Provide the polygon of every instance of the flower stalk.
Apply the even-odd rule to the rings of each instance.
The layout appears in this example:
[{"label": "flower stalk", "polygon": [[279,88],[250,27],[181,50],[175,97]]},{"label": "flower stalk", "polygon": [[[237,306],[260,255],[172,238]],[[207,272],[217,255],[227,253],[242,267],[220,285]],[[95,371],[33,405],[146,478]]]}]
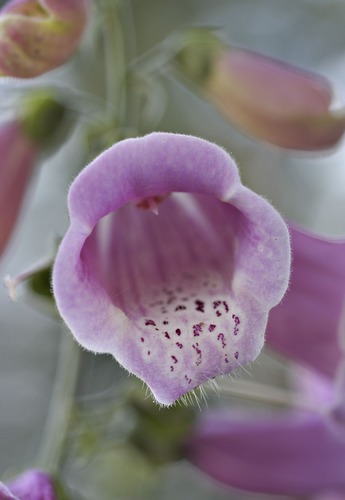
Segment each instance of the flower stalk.
[{"label": "flower stalk", "polygon": [[35,465],[44,469],[53,474],[57,473],[64,455],[64,451],[68,432],[74,396],[78,379],[78,375],[81,355],[79,348],[67,330],[63,327],[61,334],[59,353],[54,386],[52,391],[52,395],[45,428],[42,434],[41,446],[38,452]]}]

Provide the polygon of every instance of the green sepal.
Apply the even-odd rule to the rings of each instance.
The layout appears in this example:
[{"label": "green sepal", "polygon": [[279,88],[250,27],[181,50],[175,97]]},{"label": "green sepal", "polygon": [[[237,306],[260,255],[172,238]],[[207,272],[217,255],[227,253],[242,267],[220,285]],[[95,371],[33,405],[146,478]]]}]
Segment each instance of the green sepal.
[{"label": "green sepal", "polygon": [[50,265],[34,273],[27,281],[27,287],[30,291],[44,299],[48,299],[54,301],[54,300],[51,288],[51,278],[52,268]]},{"label": "green sepal", "polygon": [[40,146],[44,146],[51,141],[66,118],[67,108],[60,102],[56,99],[55,95],[52,91],[39,89],[28,93],[22,103],[21,121],[24,133]]},{"label": "green sepal", "polygon": [[222,40],[215,35],[210,29],[203,28],[186,31],[179,39],[180,48],[175,55],[175,61],[179,70],[186,76],[195,83],[202,86],[205,81],[207,80],[211,73],[214,61],[217,56],[222,50],[224,46]]},{"label": "green sepal", "polygon": [[157,466],[176,461],[183,458],[184,454],[183,450],[186,439],[194,425],[196,416],[196,411],[194,407],[177,404],[175,406],[167,408],[160,407],[154,402],[147,398],[143,398],[143,393],[140,387],[137,392],[133,392],[129,404],[136,417],[136,423],[132,432],[129,438],[129,442],[144,455],[152,464]]}]

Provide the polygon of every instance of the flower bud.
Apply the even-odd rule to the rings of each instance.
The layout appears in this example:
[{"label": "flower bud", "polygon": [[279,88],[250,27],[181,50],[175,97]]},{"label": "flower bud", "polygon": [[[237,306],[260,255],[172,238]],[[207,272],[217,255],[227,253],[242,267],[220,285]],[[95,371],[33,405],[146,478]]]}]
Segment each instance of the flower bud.
[{"label": "flower bud", "polygon": [[22,78],[31,78],[51,70],[63,64],[71,55],[78,45],[86,24],[89,7],[89,0],[11,0],[0,12],[0,76],[10,76]]},{"label": "flower bud", "polygon": [[25,101],[22,105],[21,115],[15,120],[0,124],[0,154],[2,160],[0,164],[0,257],[4,250],[17,220],[24,197],[40,152],[44,146],[48,145],[60,127],[65,115],[65,109],[49,92],[35,91],[27,96]]},{"label": "flower bud", "polygon": [[205,95],[223,115],[246,133],[258,139],[283,148],[298,150],[320,150],[334,147],[345,132],[345,110],[337,111],[332,109],[334,97],[330,83],[323,77],[248,50],[235,47],[228,47],[212,34],[205,30],[197,30],[183,37],[182,46],[176,57],[179,67],[187,77],[197,84]]}]

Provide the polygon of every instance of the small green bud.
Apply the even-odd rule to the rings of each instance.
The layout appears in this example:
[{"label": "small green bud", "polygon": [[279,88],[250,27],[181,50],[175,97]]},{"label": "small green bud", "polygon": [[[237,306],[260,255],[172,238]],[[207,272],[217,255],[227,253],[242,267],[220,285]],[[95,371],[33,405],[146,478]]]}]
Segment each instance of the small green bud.
[{"label": "small green bud", "polygon": [[195,83],[201,85],[206,81],[210,74],[212,69],[213,63],[217,55],[222,51],[223,45],[221,40],[209,30],[205,29],[194,29],[183,34],[179,41],[181,47],[175,56],[175,60],[180,71],[186,75],[191,80]]},{"label": "small green bud", "polygon": [[52,91],[40,90],[31,92],[27,95],[23,103],[21,123],[25,134],[41,146],[44,145],[52,139],[66,117],[66,107],[56,100]]}]

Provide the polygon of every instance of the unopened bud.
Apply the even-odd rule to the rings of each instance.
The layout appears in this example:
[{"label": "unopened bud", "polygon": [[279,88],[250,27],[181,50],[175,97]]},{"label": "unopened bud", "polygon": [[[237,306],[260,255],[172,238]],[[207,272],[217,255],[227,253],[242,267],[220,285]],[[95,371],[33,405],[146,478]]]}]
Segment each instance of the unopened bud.
[{"label": "unopened bud", "polygon": [[176,57],[179,69],[197,85],[208,100],[212,102],[218,110],[236,126],[253,137],[283,148],[299,150],[320,150],[334,147],[345,132],[345,110],[333,110],[334,92],[328,80],[320,76],[248,50],[236,47],[229,47],[207,30],[198,30],[182,37],[182,47]]},{"label": "unopened bud", "polygon": [[78,45],[87,21],[89,6],[89,0],[12,0],[5,5],[0,12],[0,76],[11,76],[21,78],[31,78],[51,70],[63,64],[71,55]]}]

